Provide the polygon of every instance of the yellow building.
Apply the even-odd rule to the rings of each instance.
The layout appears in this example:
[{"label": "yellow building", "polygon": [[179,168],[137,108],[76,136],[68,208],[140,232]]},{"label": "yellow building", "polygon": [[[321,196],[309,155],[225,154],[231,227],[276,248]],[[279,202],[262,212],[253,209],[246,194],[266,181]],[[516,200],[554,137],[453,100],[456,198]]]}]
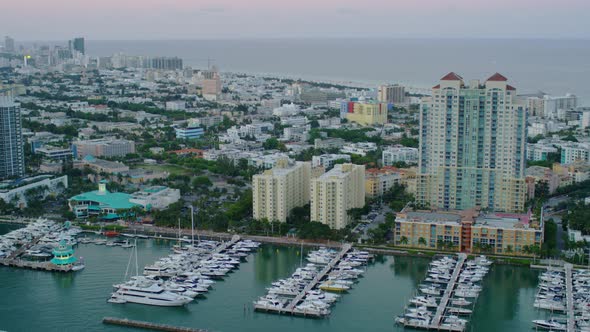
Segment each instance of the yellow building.
[{"label": "yellow building", "polygon": [[351,122],[354,122],[362,126],[379,125],[387,123],[387,118],[388,108],[386,103],[368,103],[350,102],[346,104],[346,119]]},{"label": "yellow building", "polygon": [[540,248],[543,240],[543,226],[533,218],[531,213],[523,214],[482,214],[476,209],[457,211],[420,211],[407,207],[397,214],[394,229],[394,243],[398,246],[412,248],[423,248],[467,252],[526,256],[534,254],[529,248]]},{"label": "yellow building", "polygon": [[371,169],[367,169],[365,172],[365,192],[366,196],[371,198],[381,196],[394,186],[396,184],[401,184],[401,175],[398,169],[391,167],[387,166],[380,169],[375,168]]},{"label": "yellow building", "polygon": [[286,158],[278,161],[275,168],[265,171],[264,173],[253,176],[253,218],[258,220],[265,219],[272,221],[286,222],[287,217],[292,209],[309,203],[310,195],[311,164],[308,162],[302,162],[290,163]]},{"label": "yellow building", "polygon": [[334,229],[342,229],[349,223],[350,219],[347,211],[354,208],[362,208],[365,204],[365,188],[364,183],[365,169],[364,165],[344,164],[338,164],[330,171],[316,178],[311,181],[311,220],[323,223]]}]

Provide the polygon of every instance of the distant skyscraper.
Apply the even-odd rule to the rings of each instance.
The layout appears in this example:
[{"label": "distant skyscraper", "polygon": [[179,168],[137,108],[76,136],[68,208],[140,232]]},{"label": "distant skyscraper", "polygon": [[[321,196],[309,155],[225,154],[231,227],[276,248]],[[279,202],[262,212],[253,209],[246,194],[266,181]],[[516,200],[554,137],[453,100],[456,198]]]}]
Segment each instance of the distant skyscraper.
[{"label": "distant skyscraper", "polygon": [[488,208],[493,210],[513,212],[523,210],[526,190],[525,180],[526,114],[526,106],[514,104],[516,97],[515,88],[507,84],[507,78],[496,73],[483,84],[475,80],[466,85],[461,77],[454,73],[450,73],[441,79],[440,84],[432,88],[432,96],[423,102],[420,113],[420,146],[417,202],[425,204],[429,204],[431,208],[456,209],[468,209],[474,207]]},{"label": "distant skyscraper", "polygon": [[4,46],[4,51],[10,53],[16,52],[15,51],[15,40],[12,38],[8,36],[5,37]]},{"label": "distant skyscraper", "polygon": [[384,103],[389,103],[398,104],[405,103],[406,98],[405,91],[405,87],[397,84],[392,85],[382,85],[378,87],[378,101]]},{"label": "distant skyscraper", "polygon": [[150,59],[151,63],[151,66],[147,66],[153,69],[168,70],[181,70],[183,67],[183,61],[181,58],[175,57],[155,57]]},{"label": "distant skyscraper", "polygon": [[77,51],[83,54],[85,54],[85,42],[84,38],[80,37],[78,38],[74,38],[72,42],[72,46],[74,51]]},{"label": "distant skyscraper", "polygon": [[0,179],[9,178],[20,177],[24,176],[25,171],[24,162],[24,157],[22,133],[21,114],[19,105],[13,102],[13,97],[0,95]]}]

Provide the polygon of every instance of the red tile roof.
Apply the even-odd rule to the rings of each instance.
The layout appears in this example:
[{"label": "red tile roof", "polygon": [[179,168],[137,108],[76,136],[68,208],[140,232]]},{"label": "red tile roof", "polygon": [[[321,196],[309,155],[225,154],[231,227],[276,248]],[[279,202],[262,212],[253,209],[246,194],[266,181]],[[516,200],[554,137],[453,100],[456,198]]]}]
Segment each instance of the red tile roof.
[{"label": "red tile roof", "polygon": [[439,89],[440,88],[440,84],[437,85],[431,88],[434,89]]},{"label": "red tile roof", "polygon": [[508,90],[515,91],[516,89],[516,88],[510,85],[507,85],[506,88]]},{"label": "red tile roof", "polygon": [[508,79],[502,75],[498,73],[495,73],[495,74],[488,78],[487,81],[508,81]]},{"label": "red tile roof", "polygon": [[462,80],[462,77],[453,72],[448,73],[448,74],[441,78],[442,81],[451,81]]}]

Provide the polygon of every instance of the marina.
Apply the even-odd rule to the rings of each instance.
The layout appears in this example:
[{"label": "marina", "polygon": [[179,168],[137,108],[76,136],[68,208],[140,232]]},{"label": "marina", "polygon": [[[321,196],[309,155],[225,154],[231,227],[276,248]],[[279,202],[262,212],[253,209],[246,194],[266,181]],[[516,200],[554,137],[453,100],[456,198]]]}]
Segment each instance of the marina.
[{"label": "marina", "polygon": [[575,332],[580,331],[590,331],[590,270],[574,269],[573,265],[567,263],[560,267],[546,267],[547,270],[541,274],[534,305],[535,308],[548,312],[550,315],[549,319],[537,319],[532,321],[535,328],[546,330]]},{"label": "marina", "polygon": [[[132,248],[124,278],[125,282],[113,285],[115,290],[107,302],[115,304],[133,303],[146,305],[171,307],[176,306],[183,306],[191,302],[197,297],[203,297],[215,283],[214,279],[219,280],[238,267],[252,251],[258,248],[259,243],[247,240],[243,242],[237,234],[231,240],[219,243],[219,242],[205,240],[191,243],[190,245],[182,246],[182,242],[172,248],[173,253],[158,260],[153,264],[145,266],[143,270],[143,275],[139,275],[139,269],[136,245]],[[132,273],[131,265],[135,260],[135,274],[127,281],[127,277]]]},{"label": "marina", "polygon": [[480,283],[488,272],[491,263],[484,255],[468,261],[467,255],[460,253],[457,258],[445,256],[431,262],[425,282],[419,287],[419,291],[423,295],[417,295],[410,300],[410,306],[405,308],[405,314],[394,319],[396,323],[408,328],[457,332],[465,331],[470,320],[462,316],[471,316],[476,301],[482,288]]},{"label": "marina", "polygon": [[266,296],[259,298],[253,305],[255,310],[272,313],[296,315],[307,317],[324,317],[330,315],[330,306],[337,301],[340,295],[332,293],[343,293],[350,289],[355,281],[364,271],[357,268],[369,261],[372,257],[366,252],[352,250],[351,244],[344,244],[339,252],[324,248],[309,253],[307,257],[308,264],[304,267],[300,266],[290,278],[280,280],[273,283]]}]

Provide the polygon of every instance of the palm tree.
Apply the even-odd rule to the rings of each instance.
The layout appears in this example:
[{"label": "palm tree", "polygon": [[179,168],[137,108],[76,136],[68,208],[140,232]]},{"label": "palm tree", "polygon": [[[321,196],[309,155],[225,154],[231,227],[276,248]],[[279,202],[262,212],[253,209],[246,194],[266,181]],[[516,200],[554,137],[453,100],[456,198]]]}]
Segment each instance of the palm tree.
[{"label": "palm tree", "polygon": [[509,253],[507,254],[513,253],[513,249],[512,245],[508,245],[506,248],[506,253]]},{"label": "palm tree", "polygon": [[424,237],[420,237],[418,240],[418,244],[424,246],[428,245],[427,244],[427,242],[425,238]]},{"label": "palm tree", "polygon": [[400,243],[404,245],[407,245],[408,243],[408,238],[406,236],[402,236],[400,239]]}]

